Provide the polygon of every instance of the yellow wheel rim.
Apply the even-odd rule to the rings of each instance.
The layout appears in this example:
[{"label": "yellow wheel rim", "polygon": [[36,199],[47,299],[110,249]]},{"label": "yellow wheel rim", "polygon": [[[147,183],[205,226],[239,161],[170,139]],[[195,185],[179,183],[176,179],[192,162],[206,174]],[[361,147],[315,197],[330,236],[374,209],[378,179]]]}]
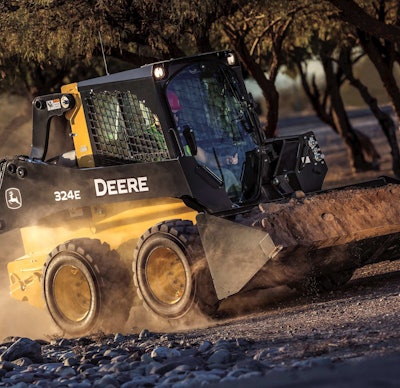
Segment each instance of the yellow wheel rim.
[{"label": "yellow wheel rim", "polygon": [[159,247],[152,251],[148,258],[146,268],[146,276],[147,282],[151,291],[156,298],[163,303],[170,305],[172,305],[180,301],[186,289],[187,283],[186,275],[184,266],[181,260],[175,251],[171,249],[163,247]]},{"label": "yellow wheel rim", "polygon": [[85,318],[89,312],[92,298],[89,283],[81,270],[72,265],[65,265],[58,270],[54,279],[53,285],[54,289],[54,297],[58,308],[63,315],[68,319],[75,322],[79,322]]}]

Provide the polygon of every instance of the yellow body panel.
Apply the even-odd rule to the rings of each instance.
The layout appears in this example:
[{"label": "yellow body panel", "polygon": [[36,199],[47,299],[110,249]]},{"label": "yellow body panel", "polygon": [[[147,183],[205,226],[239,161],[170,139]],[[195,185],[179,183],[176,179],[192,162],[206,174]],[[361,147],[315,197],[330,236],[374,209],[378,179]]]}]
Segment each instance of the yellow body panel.
[{"label": "yellow body panel", "polygon": [[65,115],[70,122],[73,140],[77,159],[79,167],[94,167],[93,153],[91,145],[83,107],[80,94],[77,89],[77,83],[72,83],[61,87],[62,93],[71,94],[74,96],[75,102],[74,108]]},{"label": "yellow body panel", "polygon": [[10,295],[17,300],[27,301],[35,307],[43,308],[45,307],[41,285],[42,271],[46,256],[44,252],[33,255],[27,255],[8,263],[8,271],[10,283]]},{"label": "yellow body panel", "polygon": [[195,222],[197,212],[185,205],[181,200],[172,198],[158,198],[158,199],[134,201],[96,206],[84,210],[78,209],[49,217],[40,221],[38,225],[20,229],[25,252],[24,256],[8,264],[11,296],[19,300],[24,300],[37,307],[44,307],[41,282],[43,266],[49,253],[56,247],[71,239],[84,238],[98,239],[109,244],[111,249],[117,250],[124,261],[132,262],[134,249],[139,238],[145,231],[160,222],[179,218]]}]

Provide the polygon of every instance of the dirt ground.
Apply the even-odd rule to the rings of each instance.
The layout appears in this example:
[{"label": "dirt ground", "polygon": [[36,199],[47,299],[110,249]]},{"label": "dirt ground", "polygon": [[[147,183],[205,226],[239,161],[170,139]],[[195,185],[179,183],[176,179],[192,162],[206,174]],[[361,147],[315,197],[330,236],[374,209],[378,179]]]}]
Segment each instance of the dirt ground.
[{"label": "dirt ground", "polygon": [[[368,266],[356,271],[350,282],[340,290],[323,295],[304,297],[283,288],[269,291],[255,295],[230,301],[230,306],[225,305],[227,322],[222,321],[215,327],[187,332],[192,341],[197,338],[211,340],[223,337],[233,337],[246,339],[253,343],[251,351],[254,355],[258,351],[267,349],[271,366],[283,368],[264,378],[254,380],[250,386],[286,387],[321,386],[365,387],[370,386],[399,386],[400,372],[396,365],[400,359],[400,326],[397,321],[400,308],[400,261],[393,261]],[[237,306],[242,306],[241,314],[246,314],[237,317]]]}]

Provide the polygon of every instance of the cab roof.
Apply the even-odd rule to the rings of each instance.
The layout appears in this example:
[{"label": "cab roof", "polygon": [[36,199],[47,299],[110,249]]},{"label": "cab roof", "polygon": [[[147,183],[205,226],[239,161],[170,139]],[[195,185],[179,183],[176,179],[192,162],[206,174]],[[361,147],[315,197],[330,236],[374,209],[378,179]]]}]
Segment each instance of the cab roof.
[{"label": "cab roof", "polygon": [[138,79],[153,78],[153,66],[163,64],[168,66],[172,63],[192,62],[197,61],[202,58],[212,57],[217,58],[223,58],[232,51],[225,50],[227,51],[222,51],[199,54],[192,56],[166,60],[144,65],[144,66],[104,76],[98,77],[83,81],[77,83],[78,89],[82,88],[95,87],[95,86]]}]

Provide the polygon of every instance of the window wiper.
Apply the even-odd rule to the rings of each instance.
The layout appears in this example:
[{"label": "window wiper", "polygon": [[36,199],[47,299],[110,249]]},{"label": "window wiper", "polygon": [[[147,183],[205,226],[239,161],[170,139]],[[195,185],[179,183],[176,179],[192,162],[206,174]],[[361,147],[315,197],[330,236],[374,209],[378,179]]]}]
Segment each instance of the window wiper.
[{"label": "window wiper", "polygon": [[220,162],[216,152],[215,147],[212,148],[216,164],[218,168],[221,178],[222,181],[225,186],[224,176],[222,172],[222,170]]},{"label": "window wiper", "polygon": [[252,115],[249,110],[250,110],[251,103],[245,100],[243,95],[238,89],[237,82],[226,70],[222,68],[222,72],[230,90],[233,96],[237,101],[239,103],[240,109],[239,113],[236,119],[237,123],[238,121],[248,133],[254,132],[254,128],[257,124],[252,119]]}]

